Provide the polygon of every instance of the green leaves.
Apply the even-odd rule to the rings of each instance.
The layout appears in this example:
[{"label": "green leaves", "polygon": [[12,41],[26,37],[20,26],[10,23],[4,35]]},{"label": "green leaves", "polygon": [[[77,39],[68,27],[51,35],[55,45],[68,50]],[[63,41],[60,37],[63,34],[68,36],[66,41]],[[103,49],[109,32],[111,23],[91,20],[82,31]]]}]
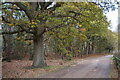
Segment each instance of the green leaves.
[{"label": "green leaves", "polygon": [[[87,54],[87,50],[86,50],[87,48],[89,52],[96,51],[96,52],[99,51],[99,52],[104,51],[107,45],[108,46],[109,44],[107,43],[112,43],[107,40],[108,28],[109,24],[106,19],[106,17],[103,13],[103,12],[96,4],[92,3],[80,2],[82,3],[72,3],[68,2],[64,4],[63,3],[62,7],[57,8],[55,11],[55,15],[62,15],[58,17],[52,17],[48,19],[48,25],[52,27],[53,26],[61,23],[65,24],[66,23],[62,21],[65,19],[68,19],[69,22],[73,22],[73,24],[71,25],[66,26],[58,29],[56,29],[50,32],[46,33],[46,36],[48,36],[51,38],[47,41],[52,40],[54,40],[51,42],[55,45],[53,45],[59,52],[67,55],[76,54],[83,54],[84,51],[86,55]],[[93,47],[93,50],[91,51],[89,51],[89,45],[90,46],[92,50]],[[69,17],[69,16],[73,16],[73,17]],[[76,18],[73,18],[74,16]],[[75,26],[77,25],[78,27]],[[105,45],[106,42],[106,46]],[[50,34],[52,35],[49,35]]]},{"label": "green leaves", "polygon": [[[22,29],[24,29],[27,31],[25,32],[33,31],[34,34],[38,33],[36,32],[42,33],[39,31],[43,31],[40,29],[45,29],[42,35],[44,35],[45,39],[45,43],[47,44],[55,50],[56,52],[66,54],[70,54],[68,55],[75,54],[79,54],[86,53],[89,51],[88,47],[89,45],[91,50],[93,45],[94,50],[91,51],[93,51],[97,50],[98,47],[98,49],[102,47],[105,49],[106,45],[105,47],[102,45],[106,44],[104,43],[105,42],[108,44],[114,42],[109,38],[110,39],[107,38],[108,34],[107,34],[108,32],[113,35],[108,37],[110,37],[117,39],[115,35],[111,32],[109,32],[108,28],[109,24],[106,19],[106,17],[103,13],[102,9],[97,5],[93,3],[89,2],[65,2],[64,4],[59,2],[56,3],[61,4],[62,4],[61,6],[52,10],[50,8],[46,9],[42,8],[42,10],[39,4],[39,9],[34,10],[37,5],[33,6],[28,2],[29,3],[21,3],[26,6],[28,10],[25,13],[22,9],[21,11],[8,9],[3,11],[4,15],[3,15],[9,22],[10,20],[10,26],[14,26],[13,23],[14,21],[15,25],[15,26],[25,24]],[[20,9],[19,6],[15,5],[7,5],[4,7],[11,7],[15,8]],[[61,27],[60,26],[64,24],[66,25]],[[21,29],[20,27],[18,27],[16,28]],[[41,4],[43,7],[45,6]],[[105,41],[103,42],[101,42],[99,41]],[[108,40],[109,40],[111,41],[109,42]],[[27,15],[29,14],[30,16]],[[67,24],[70,23],[69,25]],[[103,50],[102,48],[101,51]]]}]

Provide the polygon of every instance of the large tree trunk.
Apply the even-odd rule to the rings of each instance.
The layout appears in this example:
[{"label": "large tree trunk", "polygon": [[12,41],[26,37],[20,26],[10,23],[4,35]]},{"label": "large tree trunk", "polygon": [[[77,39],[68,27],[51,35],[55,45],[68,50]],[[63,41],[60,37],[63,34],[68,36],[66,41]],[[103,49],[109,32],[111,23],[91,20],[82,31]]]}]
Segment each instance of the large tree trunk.
[{"label": "large tree trunk", "polygon": [[34,43],[34,51],[33,64],[32,66],[35,67],[42,67],[47,66],[44,60],[44,52],[43,39],[43,35],[40,36],[35,38]]}]

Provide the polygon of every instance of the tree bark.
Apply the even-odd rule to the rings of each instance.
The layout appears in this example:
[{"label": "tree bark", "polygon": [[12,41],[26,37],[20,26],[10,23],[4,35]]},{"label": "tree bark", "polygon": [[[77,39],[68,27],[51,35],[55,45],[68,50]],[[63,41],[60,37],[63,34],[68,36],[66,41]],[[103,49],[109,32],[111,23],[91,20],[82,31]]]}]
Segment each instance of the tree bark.
[{"label": "tree bark", "polygon": [[[3,54],[4,60],[8,61],[9,63],[11,60],[13,51],[12,47],[13,49],[13,35],[9,34],[4,34],[3,37],[3,41],[4,47],[3,52],[4,50]],[[5,28],[8,26],[4,26],[3,28],[2,26],[3,31],[8,30],[8,31],[12,31],[12,28],[11,27]]]},{"label": "tree bark", "polygon": [[34,53],[33,62],[32,66],[35,67],[42,67],[47,66],[44,60],[44,52],[43,39],[43,35],[40,36],[35,38],[37,39],[34,40]]}]

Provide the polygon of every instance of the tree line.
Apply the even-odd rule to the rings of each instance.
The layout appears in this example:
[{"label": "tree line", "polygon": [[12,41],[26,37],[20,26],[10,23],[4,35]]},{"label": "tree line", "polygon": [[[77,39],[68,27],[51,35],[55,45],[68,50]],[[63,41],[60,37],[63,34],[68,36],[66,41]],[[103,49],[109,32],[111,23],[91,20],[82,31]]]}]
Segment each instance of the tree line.
[{"label": "tree line", "polygon": [[4,2],[6,3],[2,3],[2,26],[3,43],[3,56],[9,61],[12,59],[22,59],[26,54],[30,54],[30,59],[34,61],[33,62],[32,66],[35,67],[41,67],[46,66],[45,59],[46,57],[51,55],[52,54],[53,54],[63,59],[71,59],[72,57],[76,57],[88,54],[110,52],[117,49],[117,33],[113,32],[108,29],[109,26],[110,28],[110,23],[108,22],[103,9],[97,3],[91,2],[79,2],[81,3],[75,2],[56,2],[58,3],[52,2]]}]

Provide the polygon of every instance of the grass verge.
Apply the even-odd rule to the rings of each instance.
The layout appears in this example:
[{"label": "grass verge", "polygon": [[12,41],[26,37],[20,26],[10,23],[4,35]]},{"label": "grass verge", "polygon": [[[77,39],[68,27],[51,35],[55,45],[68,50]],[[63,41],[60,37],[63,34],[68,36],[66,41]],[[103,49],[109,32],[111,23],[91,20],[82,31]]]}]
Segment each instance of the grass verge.
[{"label": "grass verge", "polygon": [[109,78],[118,78],[118,71],[116,65],[115,67],[115,62],[113,60],[113,58],[112,58],[110,66]]}]

